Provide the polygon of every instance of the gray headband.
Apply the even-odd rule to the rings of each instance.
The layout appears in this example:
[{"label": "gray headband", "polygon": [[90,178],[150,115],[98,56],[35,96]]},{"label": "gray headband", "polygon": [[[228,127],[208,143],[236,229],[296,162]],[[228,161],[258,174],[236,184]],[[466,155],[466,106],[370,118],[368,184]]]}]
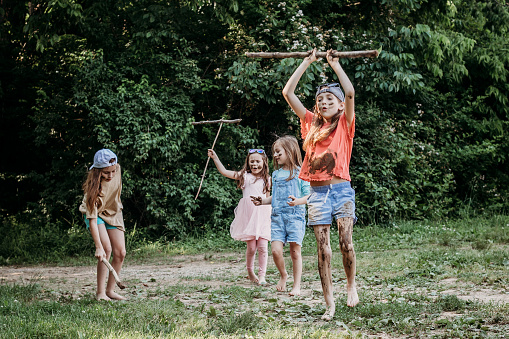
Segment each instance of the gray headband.
[{"label": "gray headband", "polygon": [[342,102],[344,102],[345,98],[344,94],[337,83],[334,83],[330,84],[325,84],[317,87],[317,91],[315,95],[315,101],[319,94],[326,92],[330,92],[331,93],[335,96]]}]

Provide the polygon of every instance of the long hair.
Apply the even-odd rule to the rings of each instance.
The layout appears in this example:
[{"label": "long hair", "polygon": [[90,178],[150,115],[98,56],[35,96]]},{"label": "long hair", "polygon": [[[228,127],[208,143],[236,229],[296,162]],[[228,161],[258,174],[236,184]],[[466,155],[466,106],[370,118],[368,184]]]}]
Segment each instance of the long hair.
[{"label": "long hair", "polygon": [[259,154],[262,156],[263,166],[262,170],[259,175],[256,179],[257,181],[260,177],[263,179],[264,183],[263,193],[266,193],[270,191],[270,179],[268,162],[268,158],[265,152],[261,153],[249,153],[247,156],[242,169],[237,173],[237,188],[243,189],[245,182],[244,177],[244,173],[252,173],[249,164],[249,159],[251,155],[255,154]]},{"label": "long hair", "polygon": [[335,115],[331,118],[331,124],[325,129],[321,130],[322,126],[326,123],[326,119],[321,115],[319,109],[315,103],[314,111],[314,115],[311,128],[306,137],[303,143],[303,150],[306,151],[309,146],[314,147],[317,143],[322,141],[329,137],[329,136],[336,128],[338,124],[340,117],[344,111],[344,109],[340,111]]},{"label": "long hair", "polygon": [[[274,150],[277,145],[283,148],[288,157],[290,172],[290,174],[286,181],[290,180],[299,174],[298,170],[302,165],[302,157],[299,145],[297,140],[294,136],[286,135],[279,138],[273,143],[272,148],[272,153],[275,154]],[[275,159],[273,161],[274,167],[276,170],[284,166],[279,165]]]},{"label": "long hair", "polygon": [[[92,211],[98,202],[98,198],[102,194],[101,192],[102,188],[101,184],[102,180],[101,174],[103,169],[99,169],[94,167],[89,171],[86,179],[83,185],[83,190],[86,197],[86,206],[88,211]],[[113,158],[108,163],[114,163],[117,159]]]},{"label": "long hair", "polygon": [[83,190],[86,197],[86,206],[88,211],[93,211],[96,204],[97,204],[98,198],[101,194],[101,175],[102,169],[92,168],[88,173],[87,177],[83,185]]}]

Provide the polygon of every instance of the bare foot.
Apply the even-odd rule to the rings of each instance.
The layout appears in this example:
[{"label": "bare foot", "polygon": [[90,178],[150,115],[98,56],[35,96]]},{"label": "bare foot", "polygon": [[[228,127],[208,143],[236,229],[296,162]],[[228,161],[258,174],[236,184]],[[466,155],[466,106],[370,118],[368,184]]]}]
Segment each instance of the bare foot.
[{"label": "bare foot", "polygon": [[113,291],[111,292],[107,292],[107,296],[111,299],[116,300],[126,300],[126,298],[125,297],[118,294]]},{"label": "bare foot", "polygon": [[250,281],[255,283],[259,283],[259,280],[255,274],[252,270],[248,270],[248,277]]},{"label": "bare foot", "polygon": [[347,285],[347,306],[352,307],[356,306],[359,302],[359,300],[357,292],[355,283],[350,286]]},{"label": "bare foot", "polygon": [[276,286],[277,291],[281,292],[285,292],[286,290],[286,283],[288,276],[287,274],[283,274],[285,275],[281,275],[280,279]]},{"label": "bare foot", "polygon": [[258,284],[261,285],[266,285],[267,283],[264,276],[260,276],[259,279],[259,280]]},{"label": "bare foot", "polygon": [[100,301],[101,300],[110,301],[111,299],[104,293],[100,293],[96,295],[96,300]]},{"label": "bare foot", "polygon": [[290,296],[300,296],[301,291],[299,287],[294,286],[290,292],[289,293]]},{"label": "bare foot", "polygon": [[327,307],[326,312],[322,315],[321,319],[325,321],[330,321],[334,317],[335,311],[335,304],[331,304],[333,305]]}]

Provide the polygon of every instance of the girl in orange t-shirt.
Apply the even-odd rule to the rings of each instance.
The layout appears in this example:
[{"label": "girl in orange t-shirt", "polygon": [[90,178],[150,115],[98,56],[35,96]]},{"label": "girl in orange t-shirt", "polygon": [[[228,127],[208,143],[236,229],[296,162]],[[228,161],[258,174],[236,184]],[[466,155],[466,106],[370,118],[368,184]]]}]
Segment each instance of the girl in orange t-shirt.
[{"label": "girl in orange t-shirt", "polygon": [[323,320],[331,320],[335,312],[335,303],[332,290],[330,228],[334,218],[338,226],[343,263],[347,279],[347,305],[353,307],[359,303],[355,282],[356,266],[356,258],[352,240],[353,225],[356,221],[355,212],[355,193],[350,184],[349,166],[355,129],[354,96],[354,87],[336,58],[332,57],[332,50],[327,51],[327,61],[335,72],[344,91],[344,95],[337,83],[318,86],[315,98],[314,114],[307,110],[296,95],[295,90],[300,78],[311,63],[317,60],[315,48],[295,71],[283,89],[283,95],[291,108],[301,120],[301,130],[304,141],[303,146],[306,153],[299,177],[311,183],[311,194],[308,199],[308,225],[313,227],[318,247],[318,260],[319,272],[327,310],[322,317]]}]

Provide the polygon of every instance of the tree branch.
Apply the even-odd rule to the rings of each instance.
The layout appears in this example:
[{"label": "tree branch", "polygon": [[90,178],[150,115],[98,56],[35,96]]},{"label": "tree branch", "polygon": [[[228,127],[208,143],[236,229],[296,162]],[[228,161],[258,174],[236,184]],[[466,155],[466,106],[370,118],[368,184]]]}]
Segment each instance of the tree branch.
[{"label": "tree branch", "polygon": [[207,124],[224,123],[238,123],[243,119],[227,120],[222,119],[218,120],[201,121],[197,122],[191,122],[192,125]]},{"label": "tree branch", "polygon": [[[306,52],[247,52],[245,53],[247,57],[258,58],[277,58],[281,59],[286,58],[304,58],[310,55],[311,51]],[[380,51],[376,50],[366,50],[364,51],[336,51],[331,54],[335,57],[344,58],[357,58],[366,57],[373,58],[378,57]],[[325,52],[316,52],[316,56],[320,58],[325,58],[327,53]]]}]

